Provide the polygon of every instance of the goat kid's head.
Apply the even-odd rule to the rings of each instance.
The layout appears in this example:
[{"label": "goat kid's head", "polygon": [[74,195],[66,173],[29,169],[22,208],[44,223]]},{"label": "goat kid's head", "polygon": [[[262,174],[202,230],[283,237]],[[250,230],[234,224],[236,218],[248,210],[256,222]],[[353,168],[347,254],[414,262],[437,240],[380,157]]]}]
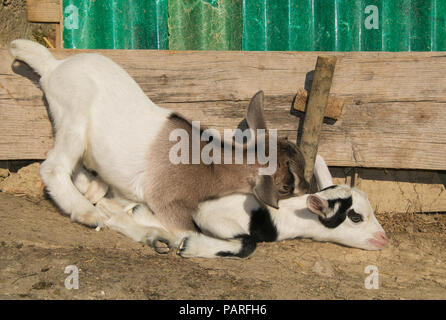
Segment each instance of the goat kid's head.
[{"label": "goat kid's head", "polygon": [[369,250],[380,250],[386,245],[387,241],[386,235],[382,227],[376,218],[367,196],[364,192],[346,185],[339,185],[326,188],[319,192],[308,196],[307,201],[307,208],[313,213],[317,215],[320,222],[324,227],[324,231],[317,237],[312,237],[316,240],[331,241],[353,247]]},{"label": "goat kid's head", "polygon": [[[305,161],[303,155],[298,147],[293,143],[284,138],[277,138],[277,162],[275,172],[271,175],[258,175],[256,179],[253,191],[257,199],[263,203],[278,209],[278,200],[298,195],[302,195],[308,192],[309,188],[309,183],[305,180],[304,175]],[[264,113],[264,95],[263,91],[258,91],[252,98],[249,105],[246,118],[247,123],[249,128],[255,132],[258,129],[264,129],[267,136],[267,128]],[[268,150],[268,139],[265,139]]]}]

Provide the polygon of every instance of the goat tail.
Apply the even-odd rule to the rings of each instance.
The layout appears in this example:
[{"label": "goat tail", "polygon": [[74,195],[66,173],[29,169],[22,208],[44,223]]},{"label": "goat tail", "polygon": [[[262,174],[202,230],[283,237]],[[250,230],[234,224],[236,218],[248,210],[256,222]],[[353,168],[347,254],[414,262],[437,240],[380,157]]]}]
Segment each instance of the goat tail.
[{"label": "goat tail", "polygon": [[9,51],[11,55],[17,59],[22,61],[26,63],[31,67],[39,74],[43,76],[51,72],[54,68],[58,60],[55,59],[48,49],[41,45],[35,42],[28,40],[21,39],[17,39],[12,41],[9,46]]}]

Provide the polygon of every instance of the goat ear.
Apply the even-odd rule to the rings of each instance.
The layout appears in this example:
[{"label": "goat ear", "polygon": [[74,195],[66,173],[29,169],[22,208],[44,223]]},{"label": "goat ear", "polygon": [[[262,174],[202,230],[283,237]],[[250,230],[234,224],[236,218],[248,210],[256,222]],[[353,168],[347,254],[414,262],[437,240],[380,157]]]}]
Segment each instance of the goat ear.
[{"label": "goat ear", "polygon": [[327,218],[326,211],[327,213],[328,206],[328,202],[315,194],[310,194],[307,199],[307,206],[310,211],[315,214],[323,218]]},{"label": "goat ear", "polygon": [[248,107],[246,119],[248,125],[250,129],[254,130],[259,129],[266,129],[266,123],[264,117],[264,95],[263,91],[258,91],[252,98]]},{"label": "goat ear", "polygon": [[333,181],[332,176],[326,163],[322,157],[318,154],[316,157],[314,167],[314,176],[318,185],[320,189],[321,190],[333,185]]},{"label": "goat ear", "polygon": [[256,179],[256,184],[253,190],[254,194],[258,200],[264,204],[278,209],[278,204],[279,196],[278,191],[274,183],[272,176],[264,175],[259,175]]}]

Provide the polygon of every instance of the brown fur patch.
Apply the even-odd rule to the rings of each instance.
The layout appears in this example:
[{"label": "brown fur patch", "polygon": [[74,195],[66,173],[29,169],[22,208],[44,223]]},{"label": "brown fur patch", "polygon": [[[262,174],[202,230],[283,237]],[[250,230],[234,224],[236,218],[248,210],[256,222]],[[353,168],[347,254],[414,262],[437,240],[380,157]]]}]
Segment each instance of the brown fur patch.
[{"label": "brown fur patch", "polygon": [[277,144],[277,169],[273,177],[281,199],[288,198],[292,196],[306,194],[309,189],[309,183],[306,181],[304,176],[305,160],[299,148],[293,143],[285,139],[278,139]]},{"label": "brown fur patch", "polygon": [[[215,164],[204,164],[200,159],[200,164],[172,164],[169,158],[169,150],[178,142],[169,140],[170,133],[175,129],[184,129],[189,135],[189,161],[192,162],[192,124],[179,115],[173,114],[159,134],[155,144],[151,146],[148,156],[148,162],[150,166],[147,177],[147,186],[145,194],[145,201],[160,219],[171,227],[179,229],[194,230],[192,215],[197,208],[199,202],[213,197],[217,197],[236,192],[250,192],[258,169],[257,165]],[[202,149],[208,142],[200,142],[200,154]]]},{"label": "brown fur patch", "polygon": [[[246,193],[251,193],[260,167],[259,163],[253,164],[246,164],[246,146],[232,145],[232,164],[204,164],[200,158],[200,164],[192,164],[192,129],[191,123],[177,114],[172,114],[149,151],[148,160],[150,167],[147,171],[147,186],[145,192],[145,201],[164,224],[171,228],[183,230],[194,230],[192,215],[198,207],[199,202],[237,192]],[[296,178],[292,173],[293,169],[299,178],[303,175],[303,167],[300,168],[303,158],[296,146],[285,140],[278,140],[278,161],[281,168],[273,175],[276,185],[282,188],[288,183],[288,193],[280,194],[281,198],[291,196],[296,188],[295,184]],[[172,164],[169,158],[169,153],[172,147],[179,142],[169,140],[169,135],[175,129],[183,129],[188,133],[189,141],[189,164]],[[235,148],[244,148],[244,164],[235,164]],[[224,153],[224,143],[221,141],[221,158],[223,163]],[[200,155],[202,149],[208,142],[200,142]]]}]

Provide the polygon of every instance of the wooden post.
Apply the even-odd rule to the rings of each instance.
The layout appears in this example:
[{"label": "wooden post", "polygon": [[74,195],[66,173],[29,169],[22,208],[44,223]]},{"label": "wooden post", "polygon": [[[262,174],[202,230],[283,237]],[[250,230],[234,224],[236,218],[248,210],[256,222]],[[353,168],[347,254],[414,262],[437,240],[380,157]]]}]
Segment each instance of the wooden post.
[{"label": "wooden post", "polygon": [[63,39],[62,35],[63,29],[63,0],[27,0],[27,19],[29,22],[48,23],[52,23],[55,34],[55,48],[63,48]]},{"label": "wooden post", "polygon": [[310,182],[313,175],[313,172],[315,160],[318,149],[319,139],[326,107],[332,82],[335,67],[337,58],[334,56],[319,56],[317,59],[316,67],[310,93],[304,119],[300,143],[300,147],[303,153],[306,162],[305,175],[306,180]]}]

